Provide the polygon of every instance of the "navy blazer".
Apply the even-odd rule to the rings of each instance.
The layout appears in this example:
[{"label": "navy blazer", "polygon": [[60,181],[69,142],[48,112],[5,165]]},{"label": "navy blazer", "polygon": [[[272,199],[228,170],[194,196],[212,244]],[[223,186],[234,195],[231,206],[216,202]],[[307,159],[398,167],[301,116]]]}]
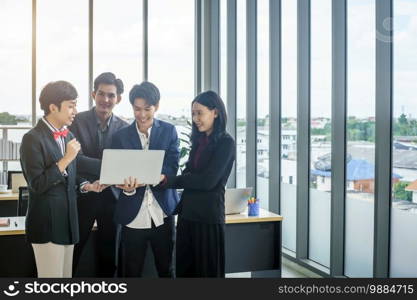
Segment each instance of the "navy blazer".
[{"label": "navy blazer", "polygon": [[[169,176],[176,176],[179,165],[179,141],[176,129],[173,125],[160,120],[155,119],[152,128],[150,138],[149,150],[165,150],[165,155],[162,168],[162,174]],[[141,187],[136,190],[136,194],[132,196],[127,196],[119,190],[119,197],[116,206],[114,218],[115,222],[119,224],[126,225],[130,223],[135,218],[139,211],[144,197],[146,187]],[[143,149],[141,143],[136,127],[136,120],[130,126],[120,129],[113,136],[111,149]],[[173,189],[165,189],[158,186],[150,186],[155,198],[166,215],[171,216],[179,200],[177,191]]]}]

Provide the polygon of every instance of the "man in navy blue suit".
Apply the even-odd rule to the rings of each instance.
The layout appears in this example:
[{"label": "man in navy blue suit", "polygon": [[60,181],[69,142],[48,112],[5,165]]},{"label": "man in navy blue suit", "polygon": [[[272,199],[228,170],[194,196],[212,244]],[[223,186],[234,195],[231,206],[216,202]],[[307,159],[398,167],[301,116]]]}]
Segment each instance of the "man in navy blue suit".
[{"label": "man in navy blue suit", "polygon": [[[164,189],[157,186],[139,184],[134,178],[126,178],[124,185],[117,185],[120,191],[114,218],[116,223],[121,224],[118,274],[123,277],[141,277],[148,242],[150,244],[155,258],[155,265],[160,277],[174,277],[172,257],[175,235],[174,219],[172,214],[178,202],[178,196],[175,189]],[[135,85],[129,93],[129,98],[134,112],[135,120],[131,125],[116,132],[113,137],[112,149],[133,149],[166,150],[161,174],[168,175],[176,175],[179,167],[179,141],[175,127],[171,124],[154,118],[155,113],[159,107],[160,94],[158,88],[150,82],[143,82],[139,85]]]}]

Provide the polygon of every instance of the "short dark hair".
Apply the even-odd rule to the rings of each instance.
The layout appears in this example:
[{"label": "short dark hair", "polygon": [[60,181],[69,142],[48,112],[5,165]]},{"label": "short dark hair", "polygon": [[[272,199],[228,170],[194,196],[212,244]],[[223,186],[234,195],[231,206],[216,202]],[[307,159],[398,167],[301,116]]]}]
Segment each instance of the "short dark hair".
[{"label": "short dark hair", "polygon": [[109,72],[105,72],[97,76],[94,81],[94,92],[96,92],[100,84],[115,85],[117,94],[120,95],[124,92],[124,86],[122,80],[117,78],[116,77],[113,73]]},{"label": "short dark hair", "polygon": [[[210,91],[203,92],[196,96],[196,97],[191,104],[198,103],[206,107],[210,110],[217,109],[217,117],[214,122],[213,131],[211,135],[215,143],[226,131],[227,115],[224,103],[221,98],[216,92],[209,90]],[[191,138],[192,146],[196,145],[200,136],[206,134],[200,132],[194,122],[192,122],[192,127]]]},{"label": "short dark hair", "polygon": [[39,100],[41,108],[47,116],[50,112],[49,108],[50,104],[55,104],[60,111],[62,102],[68,100],[74,100],[79,96],[74,86],[70,83],[66,81],[54,81],[56,82],[51,82],[46,85],[42,90],[39,97]]},{"label": "short dark hair", "polygon": [[160,94],[159,90],[153,83],[146,81],[145,81],[138,85],[134,85],[130,91],[129,96],[129,100],[132,105],[134,104],[135,99],[140,98],[144,99],[148,105],[154,105],[154,106],[158,104],[160,99]]}]

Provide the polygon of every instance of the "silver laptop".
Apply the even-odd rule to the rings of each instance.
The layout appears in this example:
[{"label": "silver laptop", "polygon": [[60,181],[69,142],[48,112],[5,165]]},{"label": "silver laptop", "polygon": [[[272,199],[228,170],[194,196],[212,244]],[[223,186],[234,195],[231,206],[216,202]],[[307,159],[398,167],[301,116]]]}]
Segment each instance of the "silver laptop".
[{"label": "silver laptop", "polygon": [[225,214],[238,214],[243,212],[247,207],[248,200],[250,197],[252,193],[252,187],[248,188],[242,188],[226,189],[225,194]]},{"label": "silver laptop", "polygon": [[124,179],[130,176],[138,179],[139,183],[144,184],[159,184],[165,150],[142,150],[120,149],[104,149],[103,154],[100,177],[100,184],[123,184]]}]

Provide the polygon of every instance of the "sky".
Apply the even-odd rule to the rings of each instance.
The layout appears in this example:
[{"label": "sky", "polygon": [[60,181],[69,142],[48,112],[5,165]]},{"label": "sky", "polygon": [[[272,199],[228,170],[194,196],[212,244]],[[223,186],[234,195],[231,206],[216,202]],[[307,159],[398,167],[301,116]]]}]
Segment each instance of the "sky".
[{"label": "sky", "polygon": [[[151,0],[149,4],[149,79],[159,87],[162,95],[160,113],[175,115],[188,115],[194,94],[194,0]],[[79,110],[86,110],[88,105],[88,2],[83,0],[38,0],[37,55],[37,96],[46,82],[63,79],[72,82],[79,92]],[[124,81],[126,90],[121,104],[114,111],[126,117],[132,117],[131,108],[128,99],[128,92],[133,85],[142,81],[142,12],[141,1],[133,0],[95,0],[94,25],[94,76],[104,71],[112,71]],[[14,114],[31,114],[31,0],[1,0],[0,5],[0,64],[2,68],[0,79],[4,87],[1,92],[0,111],[7,111]],[[348,114],[363,117],[375,116],[375,0],[348,0]],[[417,57],[414,52],[417,47],[417,0],[395,0],[394,5],[394,115],[397,116],[403,112],[417,118],[417,108],[415,104],[417,69]],[[312,4],[312,36],[311,117],[331,117],[331,0],[314,0]],[[296,117],[297,97],[296,83],[297,73],[297,53],[296,0],[287,0],[282,3],[283,20],[282,77],[283,116]],[[258,116],[263,117],[269,113],[269,81],[268,0],[258,0]],[[244,118],[246,113],[246,73],[245,0],[237,0],[237,21],[238,117]],[[225,86],[226,70],[226,30],[225,0],[221,0],[221,94],[227,103]]]}]

